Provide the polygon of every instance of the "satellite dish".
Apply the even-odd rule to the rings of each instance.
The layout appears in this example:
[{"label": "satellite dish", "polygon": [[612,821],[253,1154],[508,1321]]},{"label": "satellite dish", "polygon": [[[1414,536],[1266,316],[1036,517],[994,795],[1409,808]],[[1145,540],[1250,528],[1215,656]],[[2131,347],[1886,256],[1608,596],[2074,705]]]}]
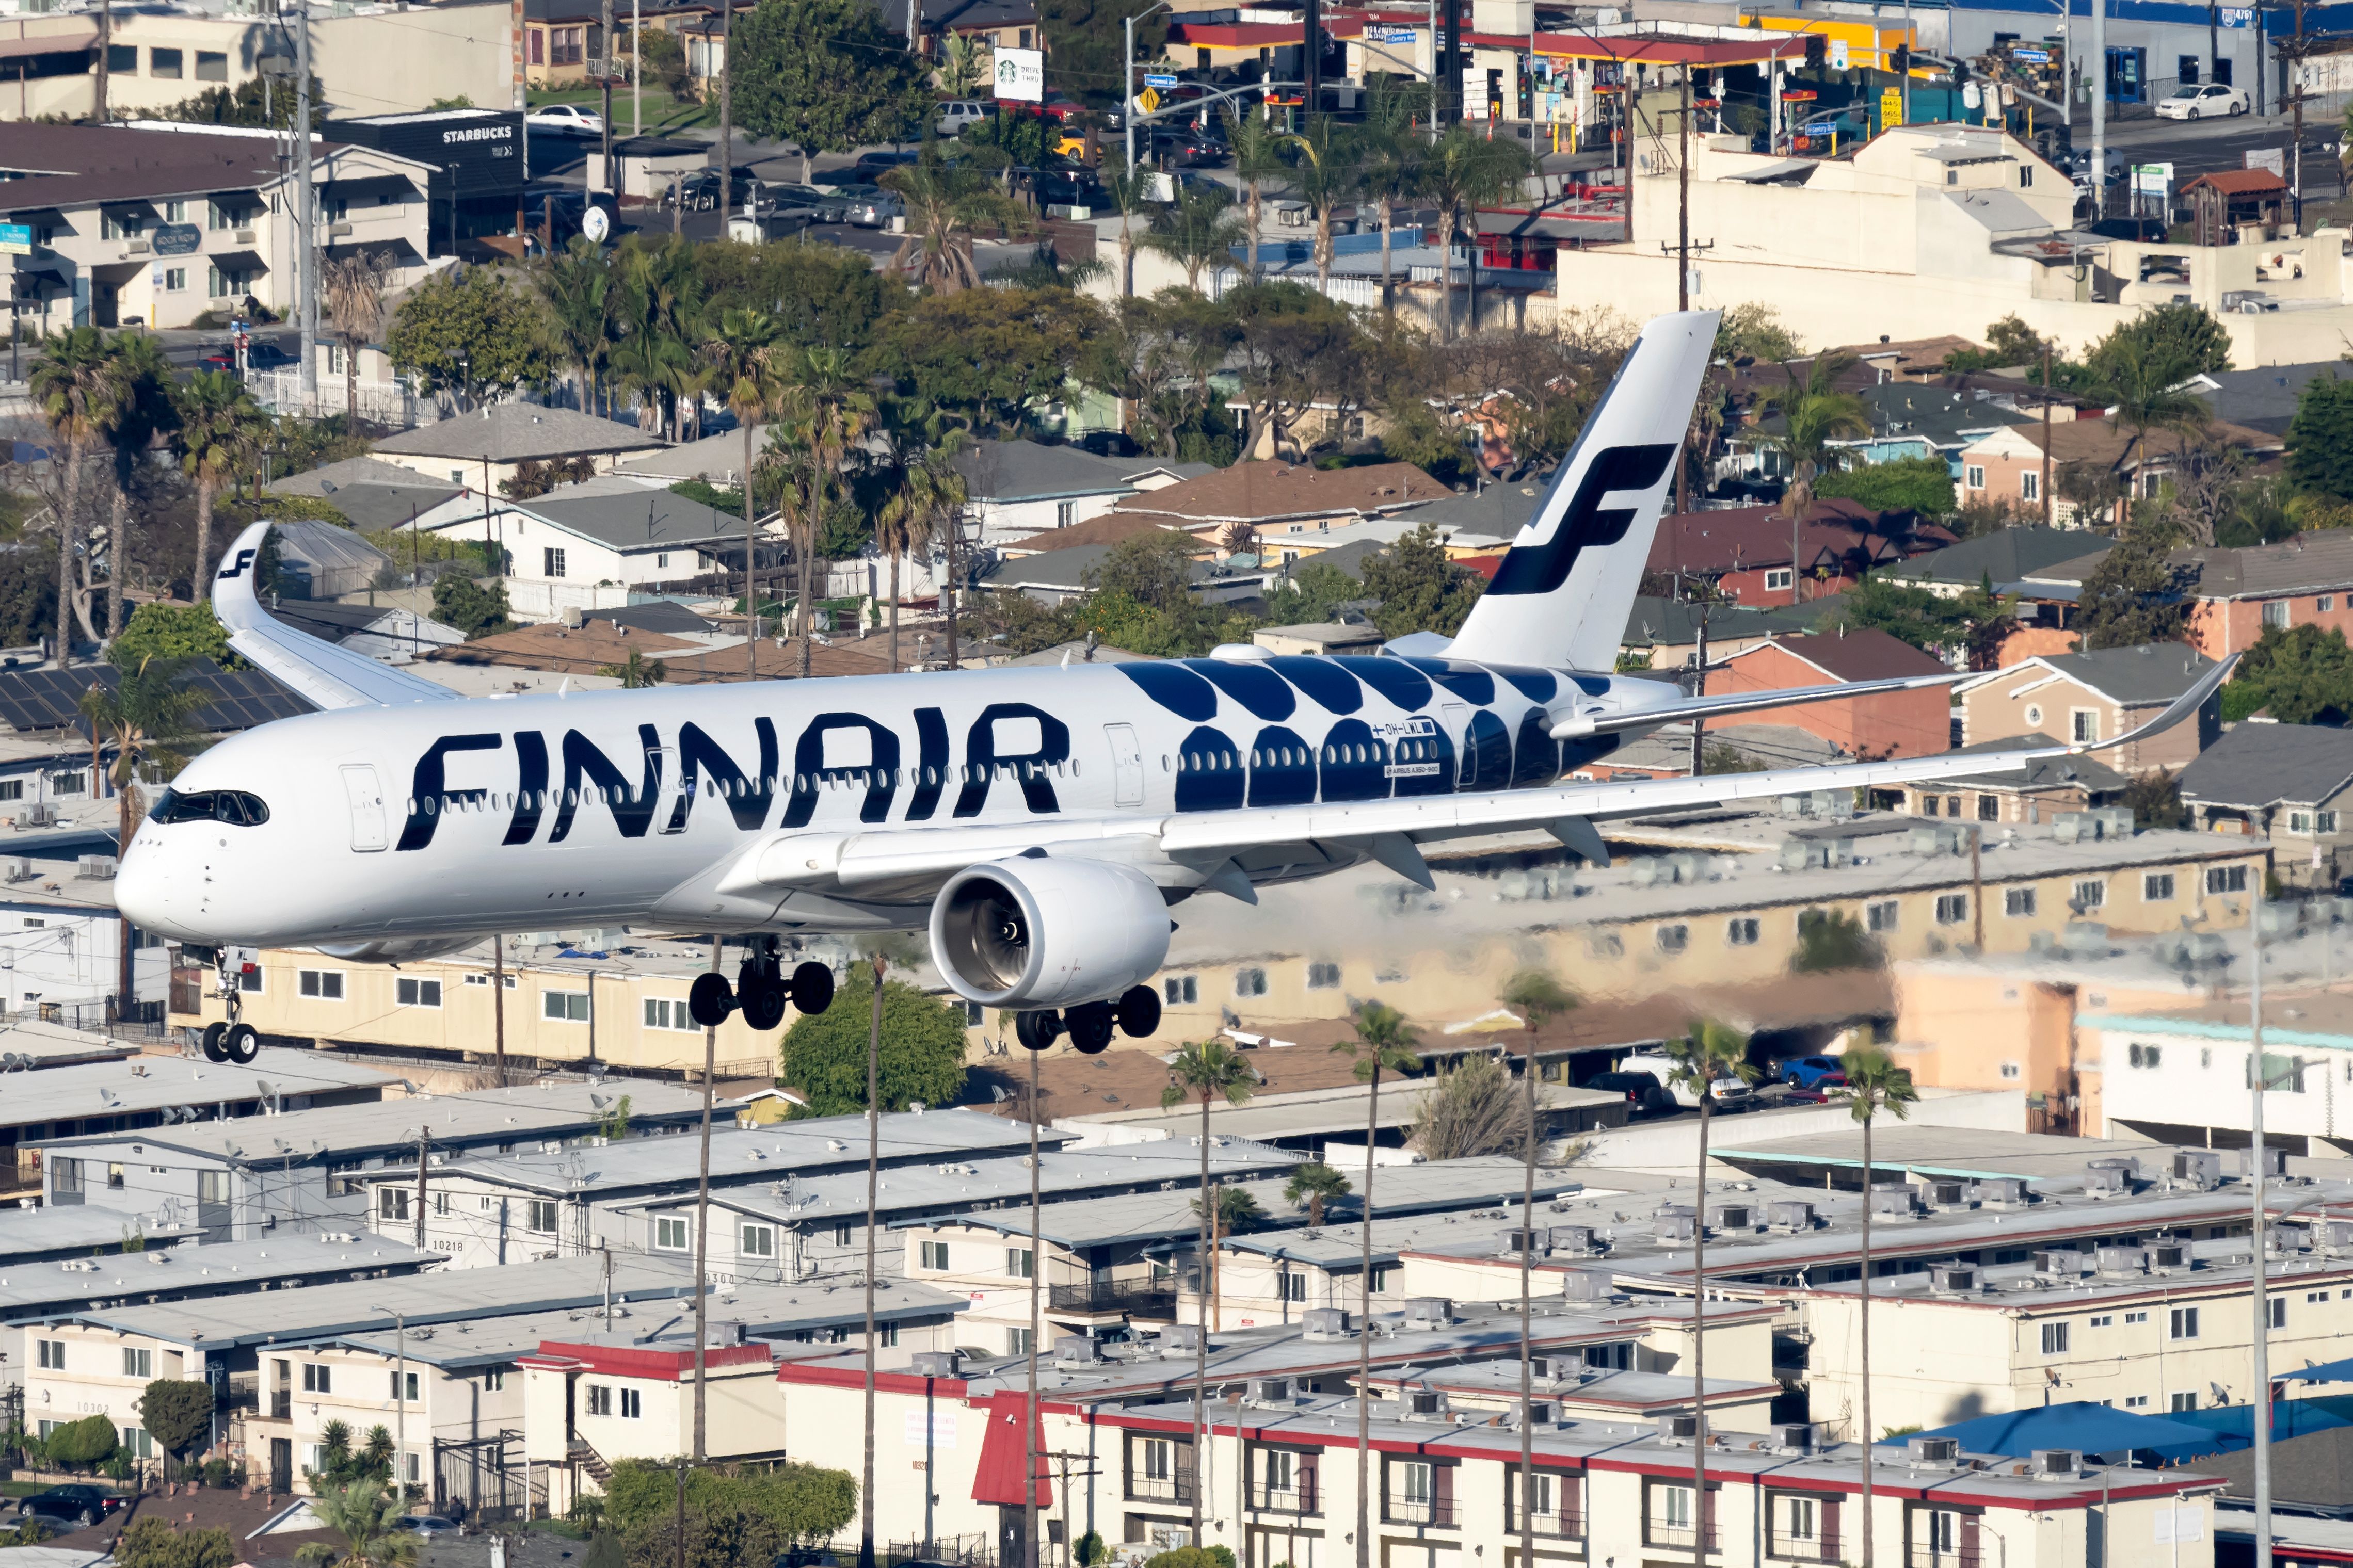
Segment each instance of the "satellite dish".
[{"label": "satellite dish", "polygon": [[611,222],[609,216],[602,207],[591,204],[583,215],[582,232],[591,242],[602,245],[611,233]]}]

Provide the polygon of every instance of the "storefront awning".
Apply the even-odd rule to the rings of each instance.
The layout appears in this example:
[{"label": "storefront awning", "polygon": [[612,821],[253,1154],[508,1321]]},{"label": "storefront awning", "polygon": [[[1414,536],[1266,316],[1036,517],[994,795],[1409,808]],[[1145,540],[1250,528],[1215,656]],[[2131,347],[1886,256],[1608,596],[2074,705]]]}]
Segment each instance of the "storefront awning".
[{"label": "storefront awning", "polygon": [[81,52],[95,47],[99,34],[96,24],[81,24],[11,37],[0,37],[0,58],[19,58],[49,54]]},{"label": "storefront awning", "polygon": [[250,273],[268,273],[269,268],[265,259],[257,252],[250,250],[241,250],[204,255],[201,258],[224,273],[246,274]]}]

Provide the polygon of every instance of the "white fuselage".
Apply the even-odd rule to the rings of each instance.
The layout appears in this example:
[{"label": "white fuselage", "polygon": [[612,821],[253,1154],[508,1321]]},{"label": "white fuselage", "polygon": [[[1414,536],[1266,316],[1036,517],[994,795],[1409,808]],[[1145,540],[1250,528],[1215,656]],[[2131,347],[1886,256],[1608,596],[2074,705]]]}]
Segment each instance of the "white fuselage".
[{"label": "white fuselage", "polygon": [[[1569,706],[1644,710],[1676,700],[1663,682],[1436,660],[1301,658],[1194,660],[702,686],[343,710],[271,723],[206,752],[174,782],[174,799],[232,790],[261,798],[269,817],[257,826],[206,820],[142,821],[124,852],[117,900],[141,926],[191,942],[290,945],[354,943],[626,922],[727,931],[921,927],[929,892],[913,888],[850,899],[775,890],[750,897],[716,890],[714,879],[748,849],[780,832],[894,834],[1062,817],[1151,820],[1174,814],[1546,784],[1624,737],[1561,743],[1549,739],[1547,716]],[[1241,862],[1256,882],[1316,874],[1356,858],[1305,846]]]}]

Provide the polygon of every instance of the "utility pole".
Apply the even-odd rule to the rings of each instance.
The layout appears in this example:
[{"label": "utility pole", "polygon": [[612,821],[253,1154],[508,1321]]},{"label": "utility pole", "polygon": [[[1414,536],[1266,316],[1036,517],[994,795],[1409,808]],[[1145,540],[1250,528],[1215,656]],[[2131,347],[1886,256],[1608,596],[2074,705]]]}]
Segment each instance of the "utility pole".
[{"label": "utility pole", "polygon": [[[1038,1536],[1037,1472],[1041,1423],[1038,1408],[1039,1335],[1041,1322],[1040,1290],[1041,1232],[1039,1120],[1039,1051],[1029,1051],[1029,1194],[1031,1226],[1029,1274],[1029,1305],[1027,1366],[1028,1395],[1025,1415],[1024,1539],[1020,1568],[1039,1568],[1042,1559]],[[1197,1499],[1201,1494],[1198,1467],[1195,1488]],[[1206,1342],[1207,1326],[1200,1331]]]},{"label": "utility pole", "polygon": [[[1698,618],[1694,696],[1704,697],[1708,667],[1708,617],[1714,603],[1713,584],[1706,584],[1703,590],[1709,595],[1703,603]],[[1695,714],[1692,721],[1692,744],[1689,773],[1692,777],[1703,776],[1704,771],[1704,720]]]},{"label": "utility pole", "polygon": [[876,1458],[875,1412],[878,1346],[874,1316],[876,1254],[877,1197],[879,1175],[879,1046],[884,998],[886,960],[879,949],[873,956],[874,982],[867,1079],[867,1112],[868,1151],[865,1224],[865,1279],[864,1446],[860,1496],[861,1532],[858,1568],[875,1568],[873,1490]]},{"label": "utility pole", "polygon": [[[734,0],[722,0],[722,56],[720,74],[720,183],[716,205],[721,216],[721,237],[725,238],[728,229],[727,217],[731,211],[733,160],[732,82],[732,20]],[[747,500],[751,490],[751,475],[745,474]]]},{"label": "utility pole", "polygon": [[393,1374],[393,1394],[396,1405],[396,1434],[395,1482],[397,1496],[405,1502],[406,1498],[407,1453],[406,1447],[406,1398],[405,1360],[405,1314],[396,1311],[396,1363]]},{"label": "utility pole", "polygon": [[[691,1458],[698,1463],[706,1458],[707,1309],[708,1290],[707,1245],[709,1230],[711,1139],[714,1089],[716,1026],[706,1026],[702,1106],[700,1129],[700,1157],[695,1255],[693,1430]],[[713,971],[719,967],[720,939],[713,937]]]},{"label": "utility pole", "polygon": [[419,1253],[426,1249],[427,1237],[426,1208],[427,1197],[428,1150],[429,1128],[421,1111],[417,1144],[417,1163],[415,1227],[415,1245]]},{"label": "utility pole", "polygon": [[[1125,173],[1132,179],[1135,169],[1136,143],[1134,121],[1137,112],[1134,71],[1134,17],[1131,16],[1124,19],[1124,62],[1122,80],[1123,101],[1121,114],[1124,140]],[[920,0],[907,0],[912,8]]]},{"label": "utility pole", "polygon": [[503,994],[505,987],[502,951],[502,935],[493,935],[493,979],[492,984],[494,1020],[494,1083],[502,1089],[509,1085],[503,1023]]},{"label": "utility pole", "polygon": [[2290,82],[2292,123],[2289,178],[2292,217],[2302,233],[2302,189],[2301,174],[2303,116],[2306,95],[2302,67],[2306,52],[2306,0],[2295,0],[2294,10],[2294,33],[2289,53],[2292,75]]},{"label": "utility pole", "polygon": [[313,178],[311,67],[309,0],[297,0],[296,51],[297,97],[294,157],[300,208],[296,228],[299,249],[297,273],[300,363],[297,383],[305,417],[316,417],[318,390],[316,355],[318,331],[316,302],[317,267]]},{"label": "utility pole", "polygon": [[[111,0],[102,0],[93,104],[93,123],[103,125],[109,121],[112,8]],[[23,78],[20,73],[20,93]]]},{"label": "utility pole", "polygon": [[2043,527],[2052,526],[2053,518],[2052,442],[2052,350],[2047,340],[2042,349],[2042,454],[2041,485]]},{"label": "utility pole", "polygon": [[[614,190],[613,72],[615,18],[614,0],[602,0],[600,20],[602,61],[598,73],[602,108],[600,127],[603,188]],[[551,228],[548,249],[554,251],[554,236]]]},{"label": "utility pole", "polygon": [[2106,0],[2091,0],[2090,80],[2092,90],[2091,98],[2094,209],[2094,221],[2105,216],[2106,161],[2107,58],[2105,42]]},{"label": "utility pole", "polygon": [[1302,68],[1303,115],[1311,117],[1319,112],[1322,79],[1323,30],[1321,0],[1305,0]]},{"label": "utility pole", "polygon": [[2273,1568],[2271,1430],[2273,1416],[2268,1356],[2269,1310],[2267,1257],[2269,1247],[2264,1097],[2270,1084],[2263,1057],[2263,984],[2266,863],[2253,868],[2250,1021],[2251,1142],[2248,1155],[2252,1193],[2253,1339],[2253,1461],[2256,1532],[2255,1568]]},{"label": "utility pole", "polygon": [[[642,0],[631,0],[632,16],[631,63],[632,138],[642,136]],[[617,184],[614,183],[608,167],[608,187],[617,192]]]},{"label": "utility pole", "polygon": [[1679,184],[1678,239],[1678,311],[1686,312],[1690,310],[1690,255],[1691,246],[1689,203],[1690,120],[1692,110],[1690,68],[1686,63],[1680,71],[1679,134],[1678,171]]}]

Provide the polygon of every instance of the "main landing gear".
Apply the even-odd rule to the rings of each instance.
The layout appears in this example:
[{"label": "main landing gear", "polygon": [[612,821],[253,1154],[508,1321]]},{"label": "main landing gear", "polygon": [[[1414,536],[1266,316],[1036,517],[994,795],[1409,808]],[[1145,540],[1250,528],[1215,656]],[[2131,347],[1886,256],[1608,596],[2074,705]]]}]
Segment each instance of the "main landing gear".
[{"label": "main landing gear", "polygon": [[714,1028],[740,1007],[746,1026],[763,1033],[781,1026],[788,1005],[804,1015],[824,1014],[832,1003],[835,986],[831,970],[813,961],[800,964],[786,978],[775,937],[758,939],[741,964],[733,987],[720,973],[707,972],[696,977],[690,989],[689,1012],[696,1025]]},{"label": "main landing gear", "polygon": [[1016,1015],[1015,1037],[1026,1049],[1043,1051],[1067,1032],[1075,1049],[1084,1055],[1097,1055],[1108,1047],[1116,1031],[1138,1038],[1148,1037],[1157,1028],[1162,1012],[1159,994],[1147,984],[1137,984],[1122,994],[1116,1002],[1100,1001],[1076,1005],[1058,1012],[1051,1010],[1025,1011]]},{"label": "main landing gear", "polygon": [[241,1019],[240,973],[232,972],[228,947],[215,950],[216,994],[223,1001],[228,1016],[227,1021],[206,1024],[198,1038],[205,1059],[216,1064],[249,1065],[257,1058],[259,1047],[258,1029]]}]

